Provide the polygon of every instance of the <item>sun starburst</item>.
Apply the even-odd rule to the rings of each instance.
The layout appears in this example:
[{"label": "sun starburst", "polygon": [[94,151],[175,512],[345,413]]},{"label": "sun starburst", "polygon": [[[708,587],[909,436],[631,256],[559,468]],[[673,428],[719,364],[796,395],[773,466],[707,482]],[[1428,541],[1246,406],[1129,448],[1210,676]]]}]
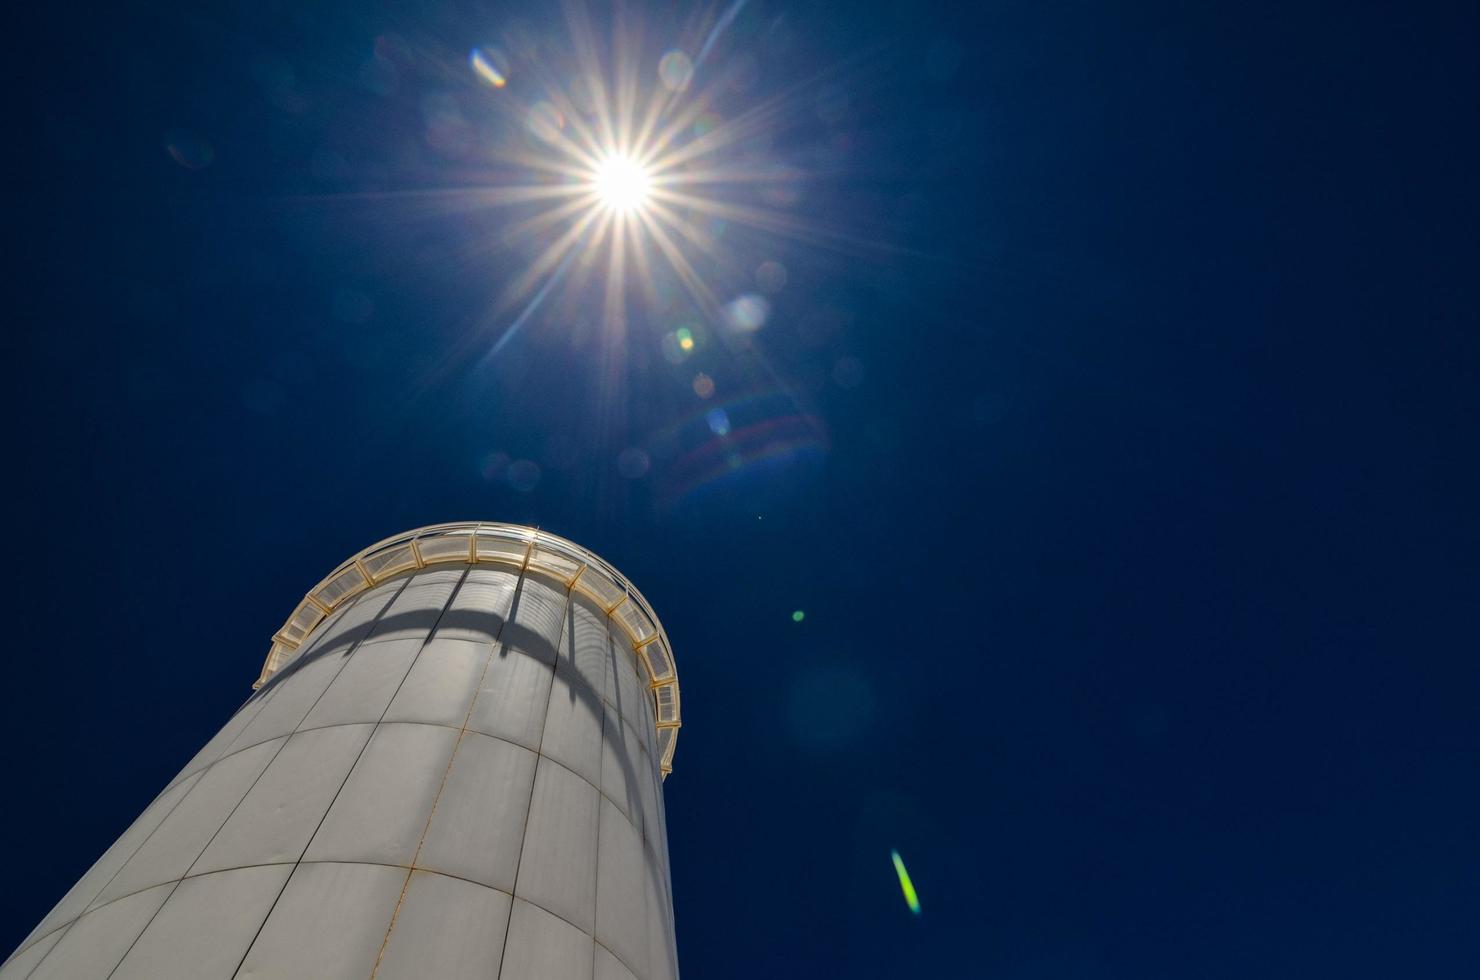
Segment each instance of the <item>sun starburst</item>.
[{"label": "sun starburst", "polygon": [[788,107],[781,96],[730,112],[727,120],[715,109],[735,87],[734,70],[715,66],[709,55],[743,3],[735,4],[690,34],[688,50],[676,46],[660,56],[644,50],[619,16],[610,30],[596,31],[583,7],[566,5],[569,45],[524,46],[520,57],[490,46],[476,49],[468,60],[488,99],[519,122],[521,140],[509,139],[488,151],[498,168],[472,197],[485,206],[509,206],[521,212],[501,228],[502,241],[527,251],[527,262],[511,271],[499,299],[495,353],[513,338],[558,286],[571,292],[599,288],[602,325],[611,333],[627,329],[629,303],[653,300],[672,283],[686,296],[701,320],[753,329],[754,323],[726,315],[734,297],[720,272],[734,267],[716,228],[731,226],[805,238],[815,230],[776,203],[793,201],[801,173],[755,150],[768,141]]},{"label": "sun starburst", "polygon": [[613,210],[624,212],[633,212],[644,205],[648,197],[651,180],[645,168],[637,161],[623,154],[613,153],[600,161],[593,175],[593,188],[602,204]]}]

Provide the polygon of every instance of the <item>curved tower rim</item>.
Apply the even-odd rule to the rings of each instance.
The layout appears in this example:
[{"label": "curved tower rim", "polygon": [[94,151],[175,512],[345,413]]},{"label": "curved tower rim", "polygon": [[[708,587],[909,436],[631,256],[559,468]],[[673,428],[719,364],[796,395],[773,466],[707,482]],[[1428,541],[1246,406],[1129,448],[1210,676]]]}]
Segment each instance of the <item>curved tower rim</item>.
[{"label": "curved tower rim", "polygon": [[497,522],[451,522],[420,527],[380,540],[345,560],[309,590],[273,638],[254,689],[261,687],[293,659],[294,654],[323,621],[356,594],[401,575],[437,565],[503,565],[543,574],[590,598],[627,636],[648,683],[657,730],[661,769],[664,779],[670,773],[681,719],[678,679],[668,635],[648,602],[626,577],[594,552],[558,535],[527,526]]}]

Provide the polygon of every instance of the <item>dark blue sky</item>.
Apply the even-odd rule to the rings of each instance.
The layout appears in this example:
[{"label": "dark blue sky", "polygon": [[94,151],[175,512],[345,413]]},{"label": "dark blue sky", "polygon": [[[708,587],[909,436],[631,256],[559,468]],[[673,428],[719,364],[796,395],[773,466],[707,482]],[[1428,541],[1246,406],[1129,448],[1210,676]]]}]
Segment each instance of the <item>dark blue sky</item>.
[{"label": "dark blue sky", "polygon": [[[9,951],[247,695],[271,634],[316,578],[372,540],[427,522],[481,518],[534,523],[598,550],[635,580],[666,622],[682,677],[685,726],[666,791],[681,965],[689,977],[1293,978],[1463,975],[1480,958],[1480,790],[1476,790],[1480,536],[1477,419],[1477,17],[1473,5],[1077,3],[746,5],[698,73],[734,76],[712,99],[721,124],[762,103],[779,108],[733,159],[791,176],[756,193],[804,236],[714,224],[721,251],[699,269],[723,300],[764,294],[770,315],[745,345],[685,306],[670,282],[614,332],[595,293],[556,293],[493,358],[486,354],[512,316],[495,305],[537,246],[501,243],[515,216],[426,192],[493,180],[487,148],[529,143],[495,101],[524,96],[479,84],[465,61],[470,47],[526,36],[553,66],[567,37],[553,12],[433,1],[59,6],[11,32],[22,127],[11,147],[8,457],[12,467],[11,653],[0,741],[10,797],[0,826],[14,853],[0,910]],[[645,86],[692,11],[637,6]],[[909,863],[925,910],[911,918],[892,875],[891,847]],[[702,343],[680,364],[662,337],[691,322]]]}]

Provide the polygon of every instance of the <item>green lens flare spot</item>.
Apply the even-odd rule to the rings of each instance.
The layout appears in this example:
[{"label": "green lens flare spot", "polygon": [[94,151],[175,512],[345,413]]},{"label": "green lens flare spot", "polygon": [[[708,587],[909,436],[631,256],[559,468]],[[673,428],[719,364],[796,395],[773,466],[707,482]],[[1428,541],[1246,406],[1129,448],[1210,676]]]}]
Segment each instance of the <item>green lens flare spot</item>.
[{"label": "green lens flare spot", "polygon": [[898,876],[902,892],[907,905],[913,914],[918,917],[921,913],[921,906],[915,889],[903,862],[897,850],[890,850],[893,864]]},{"label": "green lens flare spot", "polygon": [[805,618],[805,612],[802,610],[796,610],[791,615],[792,622],[801,623]]}]

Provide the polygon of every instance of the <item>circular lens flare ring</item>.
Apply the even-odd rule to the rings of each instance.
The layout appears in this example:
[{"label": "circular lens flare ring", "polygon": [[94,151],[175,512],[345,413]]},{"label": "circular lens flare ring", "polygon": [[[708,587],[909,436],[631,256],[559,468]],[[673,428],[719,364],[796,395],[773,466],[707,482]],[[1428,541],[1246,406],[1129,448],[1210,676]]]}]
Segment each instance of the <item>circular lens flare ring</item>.
[{"label": "circular lens flare ring", "polygon": [[636,211],[647,201],[651,186],[651,177],[639,161],[628,155],[614,152],[607,155],[600,161],[594,175],[594,190],[603,205],[614,211],[628,213]]}]

